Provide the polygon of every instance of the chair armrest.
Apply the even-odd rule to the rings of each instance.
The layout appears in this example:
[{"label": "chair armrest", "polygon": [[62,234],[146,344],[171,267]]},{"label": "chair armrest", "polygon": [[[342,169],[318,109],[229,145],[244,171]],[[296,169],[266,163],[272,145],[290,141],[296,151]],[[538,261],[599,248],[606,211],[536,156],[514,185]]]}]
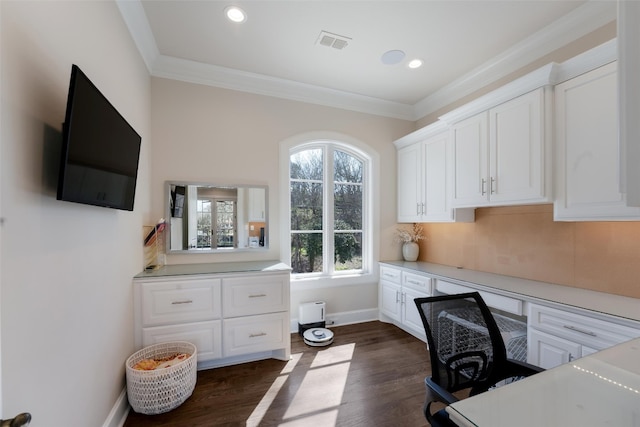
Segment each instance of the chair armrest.
[{"label": "chair armrest", "polygon": [[545,370],[540,367],[524,362],[519,361],[511,359],[507,359],[508,368],[509,372],[513,373],[514,376],[530,376],[541,372]]},{"label": "chair armrest", "polygon": [[447,404],[448,405],[458,401],[459,399],[438,384],[433,381],[431,377],[428,377],[424,380],[428,390],[430,390],[434,393],[437,400]]}]

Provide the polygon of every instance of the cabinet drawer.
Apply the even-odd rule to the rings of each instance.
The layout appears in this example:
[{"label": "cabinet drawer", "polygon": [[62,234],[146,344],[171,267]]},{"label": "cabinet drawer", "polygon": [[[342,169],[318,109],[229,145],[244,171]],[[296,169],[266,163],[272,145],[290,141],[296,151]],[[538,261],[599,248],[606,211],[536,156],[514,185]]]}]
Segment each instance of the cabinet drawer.
[{"label": "cabinet drawer", "polygon": [[425,296],[431,296],[431,286],[432,278],[424,276],[410,273],[402,272],[402,286],[416,290],[426,294]]},{"label": "cabinet drawer", "polygon": [[205,280],[173,281],[169,283],[145,283],[141,285],[142,305],[142,320],[143,326],[147,326],[218,319],[221,315],[220,294],[220,279],[207,279]]},{"label": "cabinet drawer", "polygon": [[383,280],[398,284],[399,286],[401,283],[401,270],[385,266],[380,266],[380,280]]},{"label": "cabinet drawer", "polygon": [[440,280],[436,280],[436,289],[440,292],[447,294],[454,294],[478,291],[487,305],[487,306],[510,313],[518,315],[524,315],[523,302],[520,300],[484,291],[479,291],[469,287]]},{"label": "cabinet drawer", "polygon": [[640,330],[587,316],[555,309],[530,303],[528,320],[530,326],[539,330],[548,332],[554,335],[565,338],[598,350],[603,349],[628,340],[640,336]]},{"label": "cabinet drawer", "polygon": [[270,276],[253,277],[233,278],[223,280],[223,309],[224,317],[232,317],[276,312],[288,310],[289,303],[289,296],[287,290],[287,278],[280,276]]},{"label": "cabinet drawer", "polygon": [[158,343],[174,341],[185,341],[193,343],[196,347],[198,352],[197,358],[198,362],[222,357],[222,327],[221,320],[214,320],[216,321],[201,322],[167,326],[143,328],[142,333],[143,347]]},{"label": "cabinet drawer", "polygon": [[263,315],[225,319],[223,324],[224,336],[223,353],[224,357],[234,356],[251,353],[273,350],[286,347],[285,339],[289,339],[288,324],[288,318],[287,313],[276,313]]}]

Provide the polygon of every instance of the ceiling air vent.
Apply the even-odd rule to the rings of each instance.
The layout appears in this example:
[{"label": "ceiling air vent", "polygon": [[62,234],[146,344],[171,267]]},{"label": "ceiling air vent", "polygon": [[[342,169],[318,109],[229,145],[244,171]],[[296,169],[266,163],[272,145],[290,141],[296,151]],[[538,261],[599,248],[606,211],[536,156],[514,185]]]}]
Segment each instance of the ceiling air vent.
[{"label": "ceiling air vent", "polygon": [[348,45],[351,40],[351,38],[335,34],[325,31],[321,31],[316,43],[318,45],[329,47],[340,50],[344,49]]}]

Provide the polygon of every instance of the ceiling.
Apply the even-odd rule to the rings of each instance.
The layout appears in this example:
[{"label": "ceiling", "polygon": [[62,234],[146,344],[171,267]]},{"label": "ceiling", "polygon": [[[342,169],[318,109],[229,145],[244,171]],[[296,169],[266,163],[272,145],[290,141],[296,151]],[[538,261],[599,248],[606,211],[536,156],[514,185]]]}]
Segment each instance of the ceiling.
[{"label": "ceiling", "polygon": [[[305,0],[272,1],[268,0],[191,1],[187,0],[117,0],[122,14],[151,74],[164,77],[410,120],[416,120],[461,97],[524,66],[538,58],[614,20],[616,12],[615,1],[541,0],[412,0],[357,0],[353,1]],[[347,45],[340,50],[317,43],[322,31],[346,38]],[[248,16],[243,24],[227,21],[223,9],[232,4],[242,7]],[[381,56],[389,50],[403,50],[406,55],[404,62],[389,65],[382,63]],[[408,69],[407,60],[421,58],[425,64],[417,69]]]}]

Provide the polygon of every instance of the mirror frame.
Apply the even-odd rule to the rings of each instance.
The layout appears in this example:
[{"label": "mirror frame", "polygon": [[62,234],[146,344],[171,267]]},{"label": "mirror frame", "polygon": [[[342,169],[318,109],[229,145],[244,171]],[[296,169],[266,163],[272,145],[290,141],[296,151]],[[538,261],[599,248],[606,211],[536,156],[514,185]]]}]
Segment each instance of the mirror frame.
[{"label": "mirror frame", "polygon": [[[166,220],[165,233],[165,254],[193,254],[232,253],[250,251],[265,251],[269,249],[269,190],[267,185],[241,184],[226,184],[199,182],[182,181],[165,181],[164,192],[165,216]],[[171,220],[172,216],[171,207],[171,186],[191,186],[212,188],[243,189],[257,188],[265,190],[264,211],[265,234],[263,246],[253,247],[242,247],[207,249],[171,249]],[[244,226],[244,223],[237,222],[237,228]]]}]

